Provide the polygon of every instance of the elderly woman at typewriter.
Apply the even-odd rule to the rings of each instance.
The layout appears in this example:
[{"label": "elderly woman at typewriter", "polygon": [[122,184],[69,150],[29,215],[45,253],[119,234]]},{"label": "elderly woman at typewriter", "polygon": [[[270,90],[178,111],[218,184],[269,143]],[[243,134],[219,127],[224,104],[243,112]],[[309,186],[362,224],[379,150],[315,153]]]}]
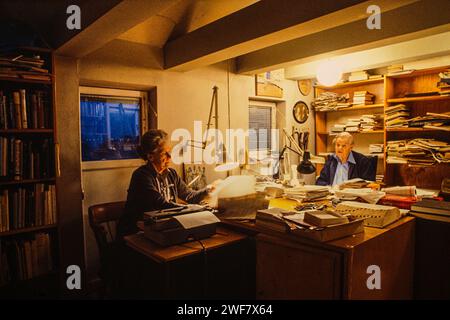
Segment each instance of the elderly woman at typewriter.
[{"label": "elderly woman at typewriter", "polygon": [[132,176],[128,191],[124,214],[120,219],[117,228],[117,238],[120,239],[126,235],[138,232],[137,222],[143,218],[143,213],[149,211],[174,208],[182,205],[176,203],[178,198],[189,203],[199,203],[214,187],[210,185],[201,190],[194,191],[187,187],[175,170],[169,167],[171,158],[169,141],[167,133],[161,130],[150,130],[142,136],[141,143],[138,149],[139,154],[147,163],[135,170]]},{"label": "elderly woman at typewriter", "polygon": [[350,179],[359,178],[371,181],[375,181],[376,173],[376,157],[370,158],[352,150],[354,144],[352,135],[347,132],[342,132],[337,135],[333,141],[335,148],[335,153],[329,156],[323,168],[319,177],[316,182],[317,185],[329,185],[333,186],[338,185]]}]

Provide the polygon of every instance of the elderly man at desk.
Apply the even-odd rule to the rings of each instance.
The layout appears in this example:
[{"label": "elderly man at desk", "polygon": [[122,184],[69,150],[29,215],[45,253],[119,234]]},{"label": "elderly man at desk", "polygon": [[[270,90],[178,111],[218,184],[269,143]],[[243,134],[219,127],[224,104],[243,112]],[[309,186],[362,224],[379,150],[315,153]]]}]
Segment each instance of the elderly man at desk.
[{"label": "elderly man at desk", "polygon": [[316,182],[317,185],[329,185],[334,186],[351,179],[358,178],[371,181],[375,181],[376,171],[376,157],[372,159],[352,150],[354,144],[352,135],[347,132],[342,132],[337,135],[333,141],[335,148],[335,153],[329,156],[319,177]]}]

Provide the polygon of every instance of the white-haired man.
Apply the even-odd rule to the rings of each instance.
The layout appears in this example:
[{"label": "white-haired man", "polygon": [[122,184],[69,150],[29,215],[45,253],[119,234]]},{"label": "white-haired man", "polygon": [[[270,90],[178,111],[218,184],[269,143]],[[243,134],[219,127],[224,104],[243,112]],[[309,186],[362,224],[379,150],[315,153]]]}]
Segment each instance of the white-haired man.
[{"label": "white-haired man", "polygon": [[357,178],[361,178],[367,180],[374,181],[376,174],[376,162],[361,154],[352,150],[354,144],[352,135],[347,132],[342,132],[337,135],[333,141],[335,148],[335,153],[329,156],[319,177],[316,182],[317,185],[330,185],[332,186],[340,184],[350,179]]}]

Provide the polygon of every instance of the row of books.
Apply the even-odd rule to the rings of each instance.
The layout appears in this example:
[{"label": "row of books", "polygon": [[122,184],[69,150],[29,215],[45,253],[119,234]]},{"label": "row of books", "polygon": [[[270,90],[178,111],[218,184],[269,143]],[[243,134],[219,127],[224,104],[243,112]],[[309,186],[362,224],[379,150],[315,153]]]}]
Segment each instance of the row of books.
[{"label": "row of books", "polygon": [[379,130],[383,128],[382,120],[383,118],[383,114],[366,114],[368,115],[363,115],[359,118],[349,118],[345,124],[334,124],[330,131],[333,133],[337,133],[345,131],[350,132],[368,132],[376,130]]},{"label": "row of books", "polygon": [[386,108],[386,128],[405,127],[420,128],[431,129],[435,129],[439,130],[450,131],[450,112],[442,113],[436,113],[428,112],[423,116],[418,116],[410,119],[410,107],[402,104],[397,105]]},{"label": "row of books", "polygon": [[51,236],[47,233],[36,233],[28,239],[0,240],[0,286],[22,280],[27,280],[42,275],[47,274],[54,270],[51,246]]},{"label": "row of books", "polygon": [[431,166],[437,163],[450,163],[450,144],[446,142],[433,139],[427,139],[417,138],[419,139],[405,140],[398,140],[388,141],[386,149],[387,151],[387,163],[402,163],[418,167]]},{"label": "row of books", "polygon": [[0,90],[0,129],[27,129],[50,128],[52,127],[51,110],[49,97],[47,92],[42,90],[31,90],[21,89],[16,91]]},{"label": "row of books", "polygon": [[0,179],[5,180],[41,179],[50,178],[54,175],[52,170],[54,162],[54,158],[52,156],[53,144],[52,139],[32,140],[34,139],[21,139],[14,137],[0,137]]},{"label": "row of books", "polygon": [[45,66],[45,60],[38,55],[34,55],[14,54],[15,55],[3,56],[0,57],[0,77],[15,78],[19,78],[33,80],[50,80],[51,78],[49,71]]},{"label": "row of books", "polygon": [[0,232],[4,232],[23,228],[47,225],[56,223],[56,196],[55,185],[38,183],[29,187],[24,187],[13,189],[5,189],[0,192]]}]

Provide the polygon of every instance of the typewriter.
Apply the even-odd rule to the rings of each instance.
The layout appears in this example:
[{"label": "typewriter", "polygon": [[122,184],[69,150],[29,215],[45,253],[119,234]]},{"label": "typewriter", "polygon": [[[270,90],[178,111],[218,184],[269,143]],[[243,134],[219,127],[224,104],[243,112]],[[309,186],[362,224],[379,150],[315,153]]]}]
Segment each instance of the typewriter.
[{"label": "typewriter", "polygon": [[144,214],[144,221],[143,226],[144,236],[162,246],[168,246],[206,238],[216,234],[216,224],[221,221],[215,215],[213,210],[208,207],[197,205],[187,205],[169,209],[146,212]]}]

